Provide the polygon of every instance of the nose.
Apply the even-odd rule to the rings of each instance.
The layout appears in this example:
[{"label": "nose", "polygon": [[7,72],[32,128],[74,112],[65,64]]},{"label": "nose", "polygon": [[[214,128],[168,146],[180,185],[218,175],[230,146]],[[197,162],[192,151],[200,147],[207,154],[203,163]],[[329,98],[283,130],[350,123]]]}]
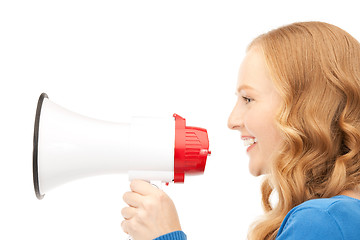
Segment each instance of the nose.
[{"label": "nose", "polygon": [[243,126],[243,114],[240,109],[237,103],[236,105],[232,111],[228,119],[228,128],[232,130],[240,130]]}]

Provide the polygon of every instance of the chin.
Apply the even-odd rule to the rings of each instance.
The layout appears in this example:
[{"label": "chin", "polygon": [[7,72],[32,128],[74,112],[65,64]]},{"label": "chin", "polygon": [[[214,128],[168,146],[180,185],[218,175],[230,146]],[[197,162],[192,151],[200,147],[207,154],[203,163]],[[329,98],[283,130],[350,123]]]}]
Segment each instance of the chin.
[{"label": "chin", "polygon": [[252,162],[250,159],[249,166],[249,171],[251,174],[252,175],[256,177],[264,175],[268,173],[267,169],[266,162],[265,163],[262,161],[256,162],[258,161],[254,161],[256,159],[252,159],[254,160]]},{"label": "chin", "polygon": [[258,177],[264,175],[261,173],[251,173],[254,177]]},{"label": "chin", "polygon": [[252,166],[249,166],[249,170],[250,174],[256,177],[263,175],[262,171],[260,169],[251,167]]}]

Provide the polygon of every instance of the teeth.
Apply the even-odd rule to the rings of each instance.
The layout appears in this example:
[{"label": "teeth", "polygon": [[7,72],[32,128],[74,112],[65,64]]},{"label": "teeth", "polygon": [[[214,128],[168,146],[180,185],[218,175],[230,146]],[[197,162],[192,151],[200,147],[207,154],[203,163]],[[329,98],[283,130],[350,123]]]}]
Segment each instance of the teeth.
[{"label": "teeth", "polygon": [[255,139],[251,138],[246,138],[248,139],[243,139],[244,141],[244,146],[250,146],[257,142],[257,141],[256,137]]}]

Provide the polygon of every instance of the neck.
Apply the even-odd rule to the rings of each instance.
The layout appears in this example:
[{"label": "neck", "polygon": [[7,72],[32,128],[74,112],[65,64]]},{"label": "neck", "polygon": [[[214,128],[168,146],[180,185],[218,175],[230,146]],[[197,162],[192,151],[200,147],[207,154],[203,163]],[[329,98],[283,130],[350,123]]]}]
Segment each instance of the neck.
[{"label": "neck", "polygon": [[343,191],[338,195],[343,195],[357,199],[359,199],[360,201],[360,193],[359,188],[359,187],[352,190],[347,190]]}]

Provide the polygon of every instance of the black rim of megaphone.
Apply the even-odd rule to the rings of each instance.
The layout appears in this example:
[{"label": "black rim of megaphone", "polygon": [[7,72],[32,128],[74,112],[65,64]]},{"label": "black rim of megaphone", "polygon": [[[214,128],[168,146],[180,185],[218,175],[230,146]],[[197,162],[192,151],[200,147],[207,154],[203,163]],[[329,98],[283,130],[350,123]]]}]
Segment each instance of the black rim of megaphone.
[{"label": "black rim of megaphone", "polygon": [[38,167],[38,146],[39,134],[40,118],[42,106],[43,102],[45,98],[48,98],[48,95],[46,93],[42,93],[39,98],[37,106],[35,121],[34,131],[33,150],[33,179],[35,192],[36,196],[38,199],[42,199],[44,197],[44,193],[43,196],[40,192],[39,184]]}]

